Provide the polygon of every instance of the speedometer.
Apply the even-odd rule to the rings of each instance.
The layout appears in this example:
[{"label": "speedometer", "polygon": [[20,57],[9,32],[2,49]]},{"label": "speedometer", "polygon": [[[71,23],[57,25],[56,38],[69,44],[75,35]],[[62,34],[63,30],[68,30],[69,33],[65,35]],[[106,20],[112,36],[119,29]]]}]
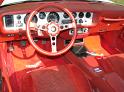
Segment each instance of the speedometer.
[{"label": "speedometer", "polygon": [[50,22],[59,22],[60,17],[59,17],[58,13],[54,12],[50,12],[47,18],[47,21]]}]

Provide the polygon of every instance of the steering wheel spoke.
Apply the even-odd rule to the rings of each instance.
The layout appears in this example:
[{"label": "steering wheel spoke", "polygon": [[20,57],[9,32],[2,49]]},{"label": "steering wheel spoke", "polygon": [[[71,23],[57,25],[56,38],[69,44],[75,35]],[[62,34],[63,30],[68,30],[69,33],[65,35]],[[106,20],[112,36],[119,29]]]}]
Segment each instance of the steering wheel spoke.
[{"label": "steering wheel spoke", "polygon": [[58,52],[57,51],[57,36],[50,36],[51,44],[52,53]]}]

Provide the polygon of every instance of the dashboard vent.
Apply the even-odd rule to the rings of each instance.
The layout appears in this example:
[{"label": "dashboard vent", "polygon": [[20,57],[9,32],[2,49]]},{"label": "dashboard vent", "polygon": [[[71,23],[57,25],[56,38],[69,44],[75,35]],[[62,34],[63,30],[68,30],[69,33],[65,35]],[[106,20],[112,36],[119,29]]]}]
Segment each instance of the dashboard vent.
[{"label": "dashboard vent", "polygon": [[6,27],[14,27],[14,20],[13,15],[5,15],[5,23]]}]

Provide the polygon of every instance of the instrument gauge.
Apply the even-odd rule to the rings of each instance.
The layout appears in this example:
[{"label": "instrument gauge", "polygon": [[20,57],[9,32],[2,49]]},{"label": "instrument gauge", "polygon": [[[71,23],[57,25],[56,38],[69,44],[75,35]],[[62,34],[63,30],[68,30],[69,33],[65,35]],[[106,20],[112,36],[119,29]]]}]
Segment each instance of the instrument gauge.
[{"label": "instrument gauge", "polygon": [[50,12],[47,18],[47,21],[50,22],[59,22],[60,16],[59,17],[58,13],[54,12]]},{"label": "instrument gauge", "polygon": [[72,13],[74,17],[75,19],[77,17],[77,13],[75,12]]},{"label": "instrument gauge", "polygon": [[69,18],[69,15],[66,13],[64,13],[63,16],[65,18]]},{"label": "instrument gauge", "polygon": [[[31,22],[37,23],[38,19],[36,15],[34,15]],[[24,23],[26,23],[28,18],[30,14],[27,14],[24,19]]]},{"label": "instrument gauge", "polygon": [[79,18],[83,18],[84,17],[84,13],[82,12],[79,13]]},{"label": "instrument gauge", "polygon": [[40,20],[41,19],[45,19],[46,15],[45,12],[40,12],[39,15]]},{"label": "instrument gauge", "polygon": [[17,15],[17,19],[20,20],[21,19],[21,15]]},{"label": "instrument gauge", "polygon": [[91,17],[91,13],[89,12],[86,13],[86,18],[90,18]]}]

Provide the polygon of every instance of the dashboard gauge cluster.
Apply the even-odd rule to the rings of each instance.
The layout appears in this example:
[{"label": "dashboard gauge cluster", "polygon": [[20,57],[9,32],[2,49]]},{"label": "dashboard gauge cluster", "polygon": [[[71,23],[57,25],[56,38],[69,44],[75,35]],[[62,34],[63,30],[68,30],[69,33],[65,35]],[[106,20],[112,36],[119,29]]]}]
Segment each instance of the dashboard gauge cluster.
[{"label": "dashboard gauge cluster", "polygon": [[[46,25],[48,23],[52,22],[56,22],[57,23],[64,28],[71,24],[72,23],[72,19],[71,21],[69,15],[63,12],[39,12],[32,18],[32,22],[38,25],[37,26],[41,25],[39,26]],[[10,30],[15,30],[15,31],[19,29],[23,29],[24,31],[26,28],[26,22],[28,18],[29,14],[29,13],[25,14],[15,14],[7,15],[3,16],[4,28],[9,31]],[[92,25],[93,17],[93,13],[91,12],[72,12],[73,15],[76,21],[77,25],[83,25],[81,26],[88,25]]]}]

